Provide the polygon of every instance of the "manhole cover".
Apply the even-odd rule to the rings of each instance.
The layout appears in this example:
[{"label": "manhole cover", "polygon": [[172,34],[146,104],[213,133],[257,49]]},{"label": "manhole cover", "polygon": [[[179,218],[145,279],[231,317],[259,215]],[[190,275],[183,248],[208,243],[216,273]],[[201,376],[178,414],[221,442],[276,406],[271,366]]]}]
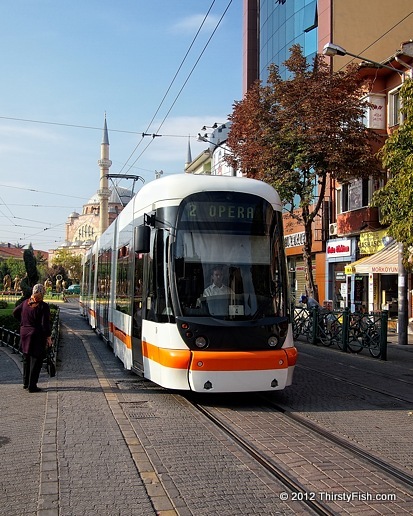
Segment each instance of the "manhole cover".
[{"label": "manhole cover", "polygon": [[148,401],[139,401],[137,402],[124,402],[120,403],[123,410],[129,419],[140,419],[153,418],[157,417],[156,413],[153,409]]},{"label": "manhole cover", "polygon": [[145,389],[149,387],[150,383],[148,380],[144,379],[139,379],[135,380],[123,380],[117,381],[115,382],[119,390],[129,390],[140,389],[144,388]]}]

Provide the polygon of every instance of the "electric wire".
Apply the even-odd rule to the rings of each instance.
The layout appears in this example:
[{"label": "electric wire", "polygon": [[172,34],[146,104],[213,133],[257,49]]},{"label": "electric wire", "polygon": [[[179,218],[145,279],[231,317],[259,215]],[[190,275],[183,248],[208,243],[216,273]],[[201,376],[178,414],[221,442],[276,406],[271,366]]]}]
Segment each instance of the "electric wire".
[{"label": "electric wire", "polygon": [[[156,131],[158,133],[169,115],[202,56],[223,19],[233,0],[230,0],[225,10],[188,76],[181,88],[164,118]],[[1,119],[43,124],[54,125],[78,128],[97,130],[101,131],[101,128],[90,126],[54,122],[13,117],[0,116]],[[214,0],[211,5],[187,52],[172,81],[158,107],[148,126],[146,133],[152,123],[164,102],[181,68],[211,9],[215,2]],[[413,10],[405,16],[369,45],[361,52],[365,52],[404,21],[413,14]],[[0,185],[1,187],[13,188],[41,193],[51,194],[56,196],[60,196],[76,198],[83,200],[85,198],[58,193],[48,192],[42,192],[36,189],[15,187],[8,185]],[[150,145],[154,139],[153,137],[148,144],[130,166],[128,170],[132,168]],[[142,134],[136,131],[131,131],[116,129],[111,129],[111,132],[116,132],[134,134]],[[123,170],[139,146],[142,139],[135,148],[123,166],[121,170]],[[171,137],[188,137],[188,135],[161,135]],[[7,208],[7,203],[2,202]],[[343,70],[344,66],[338,70]],[[64,225],[60,223],[58,226]]]},{"label": "electric wire", "polygon": [[[166,91],[151,120],[148,124],[146,130],[142,134],[142,138],[135,147],[123,166],[120,170],[120,174],[128,163],[142,142],[146,133],[148,133],[151,126],[156,116],[160,110],[180,71],[188,56],[206,21],[212,8],[215,3],[215,0],[213,1],[203,19],[188,49],[177,70]],[[128,170],[133,166],[131,165]]]},{"label": "electric wire", "polygon": [[[206,50],[212,38],[215,34],[217,30],[228,10],[232,3],[232,0],[230,0],[227,6],[216,25],[214,29],[203,48],[201,53],[196,61],[178,93],[162,121],[156,130],[156,134],[159,132],[166,120],[172,110],[195,69]],[[152,139],[135,160],[131,166],[135,165],[140,158],[146,150],[152,143],[154,139]]]},{"label": "electric wire", "polygon": [[[404,21],[413,14],[413,11],[409,13],[390,28],[383,34],[369,45],[359,52],[357,53],[362,55],[365,51],[369,49],[383,38]],[[354,58],[349,61],[351,62],[356,58]],[[339,69],[341,70],[343,67]]]}]

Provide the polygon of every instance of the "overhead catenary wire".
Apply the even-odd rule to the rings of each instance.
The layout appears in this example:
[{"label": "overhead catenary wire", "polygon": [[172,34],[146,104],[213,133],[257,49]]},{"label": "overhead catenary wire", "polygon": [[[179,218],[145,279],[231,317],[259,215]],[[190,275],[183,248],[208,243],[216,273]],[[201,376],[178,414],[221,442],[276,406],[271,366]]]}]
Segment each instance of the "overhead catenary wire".
[{"label": "overhead catenary wire", "polygon": [[145,131],[142,132],[142,138],[135,147],[125,163],[120,170],[121,173],[138,148],[142,141],[145,135],[149,130],[155,118],[163,104],[177,77],[191,50],[201,30],[204,25],[211,10],[216,0],[213,1],[202,21],[200,26],[197,31],[188,49],[166,91],[160,103],[147,127]]},{"label": "overhead catenary wire", "polygon": [[[157,135],[164,124],[166,120],[173,108],[194,71],[198,64],[201,58],[205,52],[222,21],[232,3],[232,0],[230,0],[226,8],[217,23],[215,27],[203,48],[200,54],[192,68],[171,105],[165,116],[160,124],[154,134]],[[153,137],[146,146],[131,165],[130,165],[128,170],[136,164],[136,163],[152,143],[154,139]],[[195,36],[191,46],[197,37],[214,3],[213,2],[202,23]],[[138,148],[142,140],[141,140],[135,148],[128,159],[126,163],[129,161]],[[152,119],[151,124],[154,119],[156,115],[156,113]],[[165,96],[162,100],[162,104],[165,98]],[[188,52],[187,53],[184,59],[186,59]],[[177,75],[176,73],[173,82]],[[170,86],[168,90],[170,90]],[[157,111],[159,111],[159,107]]]},{"label": "overhead catenary wire", "polygon": [[[71,127],[85,129],[89,129],[101,131],[101,127],[96,127],[84,125],[79,125],[53,122],[38,120],[20,118],[12,117],[0,116],[1,119],[4,119],[20,121],[31,123],[38,123]],[[368,50],[372,46],[383,38],[387,34],[393,30],[406,19],[413,14],[413,10],[405,16],[369,45],[361,52]],[[179,96],[189,79],[198,62],[202,56],[202,53],[187,79],[176,97],[166,116],[165,117],[156,132],[159,132],[167,117],[178,99]],[[152,123],[164,102],[168,93],[169,93],[170,87],[169,87],[153,117],[152,118],[151,123]],[[117,132],[133,134],[141,134],[141,131],[130,131],[118,129],[111,129],[111,132]],[[153,139],[151,139],[143,151],[129,168],[130,169],[138,160],[153,141]],[[181,135],[176,135],[166,134],[162,137],[174,137],[187,138],[189,134]],[[84,199],[83,197],[68,196],[64,194],[48,192],[43,192],[52,194],[56,196],[63,196]],[[224,13],[225,14],[232,2],[231,0],[228,5]],[[40,192],[40,191],[32,189],[26,189],[35,192]],[[222,19],[223,15],[214,32],[217,30],[218,26]],[[12,188],[8,185],[2,185],[10,188]],[[177,70],[179,71],[174,75],[177,76],[180,69]],[[214,1],[211,6],[211,8],[214,4]],[[131,160],[129,156],[128,161]]]}]

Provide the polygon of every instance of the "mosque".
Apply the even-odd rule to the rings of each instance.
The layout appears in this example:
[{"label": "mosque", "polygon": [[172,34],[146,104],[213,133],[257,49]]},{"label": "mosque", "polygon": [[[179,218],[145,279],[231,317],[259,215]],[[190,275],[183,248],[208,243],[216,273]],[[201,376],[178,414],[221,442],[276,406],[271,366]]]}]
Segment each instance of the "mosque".
[{"label": "mosque", "polygon": [[[112,163],[109,157],[109,142],[107,124],[105,117],[101,147],[101,156],[98,162],[100,170],[100,188],[83,206],[82,213],[73,212],[69,215],[66,223],[65,236],[65,242],[61,245],[54,252],[65,248],[74,254],[83,254],[106,229],[112,223],[134,195],[134,191],[114,185],[110,189],[108,177],[110,167]],[[55,254],[49,251],[50,255]]]}]

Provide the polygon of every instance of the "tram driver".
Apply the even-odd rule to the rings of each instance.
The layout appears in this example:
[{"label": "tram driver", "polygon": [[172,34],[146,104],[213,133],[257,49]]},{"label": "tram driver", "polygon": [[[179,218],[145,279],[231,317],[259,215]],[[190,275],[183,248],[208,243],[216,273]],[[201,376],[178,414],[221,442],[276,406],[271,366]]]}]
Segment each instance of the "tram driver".
[{"label": "tram driver", "polygon": [[234,291],[229,287],[223,283],[223,279],[224,275],[222,266],[215,266],[211,272],[211,284],[204,289],[201,299],[197,303],[202,306],[202,298],[206,299],[209,312],[212,315],[228,315],[228,309],[230,297],[234,295]]},{"label": "tram driver", "polygon": [[204,289],[203,296],[206,297],[218,295],[229,295],[234,294],[233,290],[229,287],[223,284],[223,267],[217,266],[212,269],[211,276],[211,285]]}]

